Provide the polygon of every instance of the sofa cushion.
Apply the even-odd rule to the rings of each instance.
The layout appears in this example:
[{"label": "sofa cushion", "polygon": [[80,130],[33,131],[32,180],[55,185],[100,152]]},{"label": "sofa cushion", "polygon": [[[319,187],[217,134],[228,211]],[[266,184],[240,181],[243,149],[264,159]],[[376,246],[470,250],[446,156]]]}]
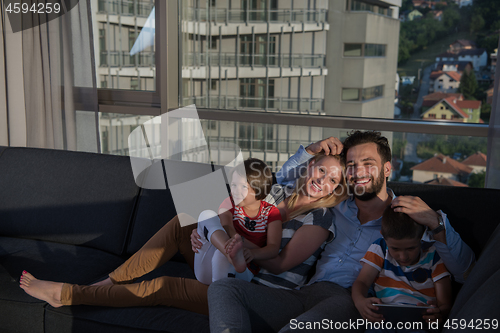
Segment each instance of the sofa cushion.
[{"label": "sofa cushion", "polygon": [[128,157],[45,149],[21,148],[8,148],[0,155],[0,183],[2,187],[0,194],[0,235],[82,245],[104,250],[116,254],[121,254],[124,250],[127,234],[139,189],[135,184]]},{"label": "sofa cushion", "polygon": [[0,264],[9,274],[13,278],[18,280],[21,275],[23,270],[30,272],[37,278],[45,280],[57,281],[80,284],[87,284],[92,283],[109,273],[124,262],[124,258],[99,250],[85,247],[35,240],[4,237],[0,237]]},{"label": "sofa cushion", "polygon": [[74,283],[91,283],[106,275],[124,261],[120,257],[95,249],[78,246],[26,239],[21,239],[5,237],[0,237],[0,332],[44,332],[43,323],[46,303],[38,300],[28,295],[19,286],[19,278],[23,270],[27,270],[37,278]]}]

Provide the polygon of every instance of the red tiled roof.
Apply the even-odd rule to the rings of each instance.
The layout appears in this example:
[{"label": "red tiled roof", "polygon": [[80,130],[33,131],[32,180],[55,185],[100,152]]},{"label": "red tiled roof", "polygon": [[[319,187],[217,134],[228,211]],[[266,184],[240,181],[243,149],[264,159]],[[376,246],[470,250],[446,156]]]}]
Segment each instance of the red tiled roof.
[{"label": "red tiled roof", "polygon": [[457,101],[456,103],[460,109],[480,109],[481,107],[481,101],[467,100],[463,100],[461,101]]},{"label": "red tiled roof", "polygon": [[471,46],[475,47],[476,45],[473,41],[461,39],[459,39],[452,43],[452,45],[456,43],[458,43],[462,45],[463,46]]},{"label": "red tiled roof", "polygon": [[482,166],[486,167],[487,163],[487,155],[486,155],[483,153],[478,151],[478,152],[470,156],[462,162],[463,164],[477,166]]},{"label": "red tiled roof", "polygon": [[444,73],[446,74],[450,77],[456,81],[460,81],[461,77],[461,74],[457,72],[452,71],[448,71]]},{"label": "red tiled roof", "polygon": [[445,72],[441,71],[432,71],[430,75],[430,79],[435,79],[442,75]]},{"label": "red tiled roof", "polygon": [[432,185],[438,185],[451,186],[464,187],[468,187],[468,185],[451,179],[445,178],[441,176],[441,177],[432,180],[427,182],[425,182],[425,184]]},{"label": "red tiled roof", "polygon": [[438,172],[454,174],[470,174],[474,170],[470,167],[455,160],[450,157],[439,154],[411,168],[411,170],[423,171]]},{"label": "red tiled roof", "polygon": [[449,97],[442,100],[444,101],[450,106],[460,115],[464,118],[469,118],[468,114],[463,111],[457,104],[455,104],[456,99],[453,97]]},{"label": "red tiled roof", "polygon": [[423,97],[424,101],[433,101],[437,102],[445,98],[450,97],[454,97],[458,100],[463,100],[463,97],[461,93],[452,93],[434,92],[436,93],[432,93]]},{"label": "red tiled roof", "polygon": [[443,74],[447,75],[451,78],[457,81],[460,81],[461,75],[460,73],[452,71],[446,71],[444,72],[440,70],[441,71],[435,71],[431,72],[430,77],[430,79],[436,79],[443,75]]}]

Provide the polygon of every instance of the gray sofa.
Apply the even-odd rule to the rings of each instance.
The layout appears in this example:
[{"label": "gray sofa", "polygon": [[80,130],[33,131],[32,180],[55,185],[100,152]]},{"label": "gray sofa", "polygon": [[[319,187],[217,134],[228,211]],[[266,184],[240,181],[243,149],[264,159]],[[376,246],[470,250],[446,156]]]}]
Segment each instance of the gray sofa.
[{"label": "gray sofa", "polygon": [[[125,157],[45,149],[0,147],[0,332],[208,332],[208,316],[162,306],[154,307],[116,308],[81,306],[54,308],[27,295],[19,286],[18,279],[24,269],[43,279],[82,284],[90,284],[104,277],[136,251],[161,227],[176,214],[169,190],[149,190],[138,188],[134,181],[129,159]],[[398,194],[419,195],[435,209],[441,209],[448,214],[453,225],[480,258],[460,292],[456,288],[457,298],[451,318],[470,319],[500,318],[499,296],[500,261],[495,257],[500,252],[500,219],[494,214],[496,206],[500,201],[500,191],[496,190],[417,185],[391,182],[390,187]],[[143,278],[147,279],[161,275],[195,277],[179,255],[156,271]],[[183,168],[197,168],[196,163],[180,162]]]}]

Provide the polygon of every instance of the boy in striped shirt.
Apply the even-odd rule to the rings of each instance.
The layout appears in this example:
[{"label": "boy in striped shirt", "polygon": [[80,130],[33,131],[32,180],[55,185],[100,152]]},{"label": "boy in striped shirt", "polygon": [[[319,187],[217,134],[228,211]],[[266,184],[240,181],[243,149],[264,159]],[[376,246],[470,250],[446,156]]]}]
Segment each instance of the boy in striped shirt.
[{"label": "boy in striped shirt", "polygon": [[[383,316],[375,312],[378,308],[374,304],[388,303],[397,304],[426,305],[437,305],[443,318],[447,316],[451,308],[452,298],[450,275],[432,243],[420,241],[426,228],[422,225],[417,223],[406,214],[395,212],[389,205],[382,216],[381,233],[383,237],[374,242],[361,260],[363,267],[352,288],[352,297],[356,307],[362,316],[369,321],[383,321]],[[368,297],[368,291],[374,282],[376,297]],[[424,315],[422,318],[430,322],[437,318],[433,315]]]}]

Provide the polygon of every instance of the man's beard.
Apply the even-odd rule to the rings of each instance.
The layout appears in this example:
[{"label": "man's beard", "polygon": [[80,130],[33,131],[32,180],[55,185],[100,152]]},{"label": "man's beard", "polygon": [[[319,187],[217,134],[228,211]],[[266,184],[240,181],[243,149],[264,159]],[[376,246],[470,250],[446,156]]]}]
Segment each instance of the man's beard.
[{"label": "man's beard", "polygon": [[354,184],[349,184],[350,190],[354,197],[362,201],[367,201],[372,199],[376,197],[381,191],[383,187],[385,181],[385,177],[383,169],[381,169],[381,171],[378,177],[375,181],[371,175],[370,174],[371,184],[372,182],[371,191],[366,189],[366,187],[364,187],[362,193],[357,193],[356,189]]}]

